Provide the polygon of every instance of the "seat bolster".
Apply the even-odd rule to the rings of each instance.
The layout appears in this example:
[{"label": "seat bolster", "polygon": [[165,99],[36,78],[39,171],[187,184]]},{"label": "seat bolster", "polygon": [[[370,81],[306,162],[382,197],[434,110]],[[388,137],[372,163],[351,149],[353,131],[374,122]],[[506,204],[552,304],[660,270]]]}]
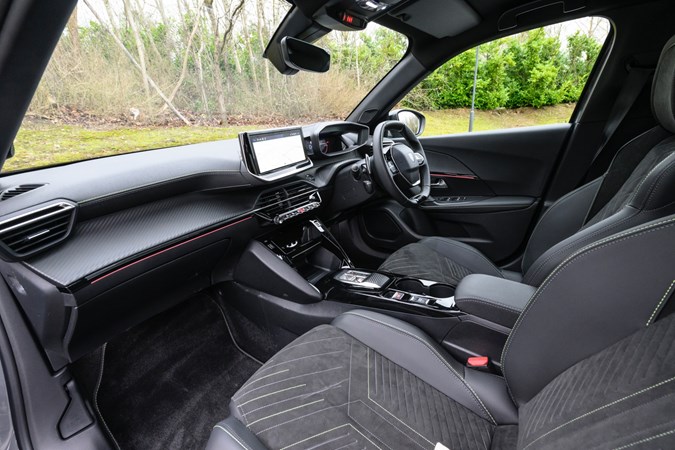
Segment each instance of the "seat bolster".
[{"label": "seat bolster", "polygon": [[523,256],[522,269],[525,273],[538,257],[556,244],[578,232],[582,227],[596,195],[604,178],[599,178],[582,186],[560,198],[546,210],[537,223],[528,242]]},{"label": "seat bolster", "polygon": [[494,374],[466,368],[465,379],[472,387],[483,401],[499,425],[518,425],[518,410],[511,397],[505,379],[502,377]]},{"label": "seat bolster", "polygon": [[665,207],[672,204],[675,198],[675,137],[664,143],[671,146],[672,152],[656,165],[647,175],[640,184],[630,200],[629,205],[638,209],[653,210]]},{"label": "seat bolster", "polygon": [[234,417],[231,416],[216,425],[213,429],[205,450],[266,450],[266,448],[250,430]]},{"label": "seat bolster", "polygon": [[499,268],[478,250],[471,246],[449,238],[435,237],[426,237],[418,243],[433,250],[447,258],[467,268],[473,273],[478,273],[500,277],[504,276]]},{"label": "seat bolster", "polygon": [[464,379],[465,367],[450,356],[434,341],[416,327],[394,318],[370,311],[354,310],[340,315],[333,321],[333,325],[413,374],[423,381],[482,417],[496,424],[494,417],[474,390]]}]

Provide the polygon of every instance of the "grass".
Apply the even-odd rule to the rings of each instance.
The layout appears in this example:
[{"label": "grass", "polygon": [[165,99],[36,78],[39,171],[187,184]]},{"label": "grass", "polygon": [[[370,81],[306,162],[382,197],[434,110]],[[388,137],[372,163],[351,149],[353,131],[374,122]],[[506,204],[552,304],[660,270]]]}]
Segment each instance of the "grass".
[{"label": "grass", "polygon": [[[95,128],[77,125],[60,125],[47,122],[35,123],[25,122],[18,134],[15,142],[16,156],[8,161],[2,171],[10,171],[37,167],[103,156],[210,141],[235,138],[239,132],[266,128],[265,124],[257,125],[214,127],[195,126],[191,127],[137,127],[125,128],[115,127]],[[515,110],[481,111],[476,112],[475,130],[479,131],[568,122],[575,105],[559,105],[542,109],[524,108]],[[429,136],[464,132],[468,130],[469,109],[451,110],[425,112],[427,123],[424,136]]]},{"label": "grass", "polygon": [[[522,108],[510,110],[482,111],[476,111],[474,126],[474,131],[484,131],[550,124],[569,122],[576,104],[564,104],[540,109],[528,108]],[[468,132],[470,109],[455,109],[439,111],[424,111],[427,120],[423,136],[432,136],[464,132]]]}]

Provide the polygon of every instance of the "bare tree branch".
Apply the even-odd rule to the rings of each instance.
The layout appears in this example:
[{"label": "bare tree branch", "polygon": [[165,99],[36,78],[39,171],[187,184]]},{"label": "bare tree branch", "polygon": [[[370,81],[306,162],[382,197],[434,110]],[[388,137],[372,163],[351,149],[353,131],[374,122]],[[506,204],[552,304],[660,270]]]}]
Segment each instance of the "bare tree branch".
[{"label": "bare tree branch", "polygon": [[[137,69],[142,72],[141,66],[131,53],[127,50],[123,43],[120,39],[102,20],[96,11],[91,5],[90,0],[83,0],[84,3],[103,27],[106,29],[118,46]],[[190,121],[184,116],[180,112],[165,95],[152,78],[148,76],[147,80],[149,84],[157,93],[178,118],[182,120],[187,125],[191,125]]]}]

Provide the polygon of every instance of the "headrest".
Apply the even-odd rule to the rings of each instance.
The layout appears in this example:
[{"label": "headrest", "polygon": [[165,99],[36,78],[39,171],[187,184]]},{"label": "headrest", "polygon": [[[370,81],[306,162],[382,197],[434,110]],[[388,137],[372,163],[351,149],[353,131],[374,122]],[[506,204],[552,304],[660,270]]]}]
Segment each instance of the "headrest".
[{"label": "headrest", "polygon": [[662,127],[675,134],[675,36],[668,41],[661,54],[654,78],[652,93],[652,102],[654,115]]}]

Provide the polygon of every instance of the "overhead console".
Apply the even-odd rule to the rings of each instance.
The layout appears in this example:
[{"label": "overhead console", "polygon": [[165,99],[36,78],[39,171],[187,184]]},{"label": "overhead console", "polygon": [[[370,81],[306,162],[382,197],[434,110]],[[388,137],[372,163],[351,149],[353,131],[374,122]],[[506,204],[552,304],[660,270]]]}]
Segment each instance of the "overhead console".
[{"label": "overhead console", "polygon": [[290,176],[312,167],[312,162],[307,155],[305,149],[302,128],[297,127],[253,132],[240,133],[239,138],[246,167],[251,174],[265,181],[271,181]]}]

